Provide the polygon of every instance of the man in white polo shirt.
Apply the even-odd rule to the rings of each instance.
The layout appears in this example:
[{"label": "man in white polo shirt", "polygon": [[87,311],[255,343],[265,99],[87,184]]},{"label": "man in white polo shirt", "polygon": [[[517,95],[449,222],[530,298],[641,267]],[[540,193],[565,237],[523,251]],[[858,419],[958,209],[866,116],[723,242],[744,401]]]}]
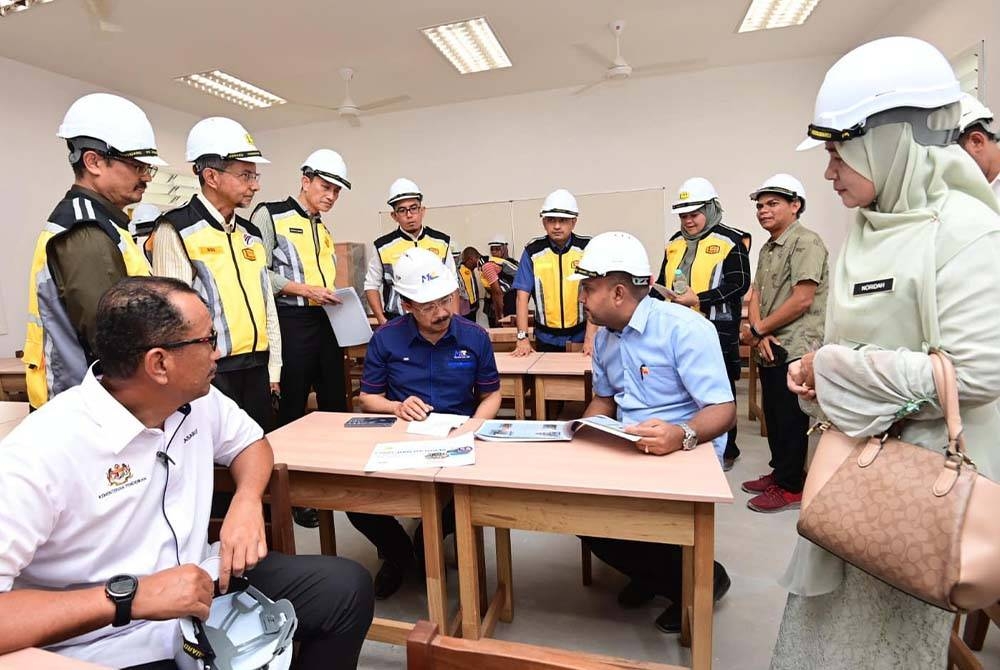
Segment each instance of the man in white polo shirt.
[{"label": "man in white polo shirt", "polygon": [[231,575],[245,575],[252,585],[273,599],[288,598],[296,609],[300,647],[298,668],[354,668],[374,611],[370,574],[346,559],[318,556],[288,556],[266,551],[261,499],[273,465],[273,453],[258,424],[211,384],[219,354],[212,319],[197,293],[181,281],[164,278],[132,277],[115,284],[99,302],[95,346],[104,376],[89,370],[80,386],[67,390],[25,419],[0,445],[0,654],[28,646],[44,646],[57,653],[114,667],[171,668],[180,647],[178,617],[207,617],[213,594],[212,578],[196,565],[208,556],[207,531],[213,485],[213,463],[228,465],[238,486],[221,531],[219,587],[225,592]]}]

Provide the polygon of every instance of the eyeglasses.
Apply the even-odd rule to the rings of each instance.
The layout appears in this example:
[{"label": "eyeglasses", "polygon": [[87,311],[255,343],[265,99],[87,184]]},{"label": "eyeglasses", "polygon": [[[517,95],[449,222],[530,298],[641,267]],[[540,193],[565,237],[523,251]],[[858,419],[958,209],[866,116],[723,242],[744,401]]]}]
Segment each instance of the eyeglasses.
[{"label": "eyeglasses", "polygon": [[176,349],[195,344],[202,344],[206,343],[210,345],[213,350],[217,348],[218,334],[213,328],[209,336],[174,342],[172,342],[144,347],[147,350],[155,348],[170,349]]},{"label": "eyeglasses", "polygon": [[225,173],[235,177],[247,184],[256,183],[260,183],[261,179],[260,173],[246,171],[244,172],[236,173],[217,168],[211,168],[221,173]]},{"label": "eyeglasses", "polygon": [[147,178],[152,179],[158,173],[158,166],[151,165],[129,158],[124,157],[109,153],[105,153],[105,157],[110,161],[118,161],[130,167],[142,178]]},{"label": "eyeglasses", "polygon": [[409,207],[401,207],[395,208],[394,212],[398,216],[403,216],[407,214],[412,215],[416,215],[422,209],[422,205],[418,204],[414,204]]},{"label": "eyeglasses", "polygon": [[441,309],[447,310],[453,305],[454,293],[443,298],[427,303],[410,303],[409,306],[410,311],[424,315],[433,313]]}]

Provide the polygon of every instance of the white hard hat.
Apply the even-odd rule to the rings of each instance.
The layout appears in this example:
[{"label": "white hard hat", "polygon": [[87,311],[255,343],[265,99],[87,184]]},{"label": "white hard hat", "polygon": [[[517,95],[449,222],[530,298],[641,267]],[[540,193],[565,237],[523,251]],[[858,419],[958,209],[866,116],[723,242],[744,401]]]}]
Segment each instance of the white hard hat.
[{"label": "white hard hat", "polygon": [[404,252],[393,265],[393,286],[400,295],[415,303],[427,303],[441,298],[458,290],[456,273],[449,271],[443,260],[429,250],[419,247],[414,247]]},{"label": "white hard hat", "polygon": [[[902,108],[936,109],[958,101],[961,93],[960,85],[948,60],[931,44],[912,37],[887,37],[863,44],[843,56],[828,70],[816,99],[813,121],[808,130],[809,138],[798,145],[798,150],[808,149],[828,141],[845,141],[863,135],[871,126],[870,117],[884,111]],[[935,131],[944,135],[926,143],[946,145],[953,141],[953,132]],[[926,130],[914,126],[915,134]],[[885,119],[889,122],[903,119]]]},{"label": "white hard hat", "polygon": [[252,137],[242,125],[231,119],[223,117],[211,117],[199,121],[189,132],[186,148],[186,161],[193,162],[205,155],[217,155],[226,160],[237,160],[261,164],[265,164],[271,162],[263,158]]},{"label": "white hard hat", "polygon": [[552,192],[545,198],[542,209],[540,212],[540,217],[561,218],[577,218],[579,213],[579,209],[576,198],[568,190],[560,188]]},{"label": "white hard hat", "polygon": [[57,133],[58,137],[69,140],[76,138],[91,138],[99,143],[75,142],[70,157],[72,164],[79,160],[78,150],[86,148],[101,151],[110,149],[116,154],[137,160],[150,165],[161,166],[168,165],[158,155],[153,129],[145,113],[134,103],[120,96],[104,93],[97,93],[84,96],[75,101],[67,111]]},{"label": "white hard hat", "polygon": [[398,201],[408,199],[416,199],[422,202],[423,195],[416,183],[406,178],[398,178],[390,185],[387,204],[392,205]]},{"label": "white hard hat", "polygon": [[648,285],[651,273],[648,256],[643,245],[636,237],[624,232],[615,231],[602,233],[592,238],[585,249],[576,269],[567,279],[577,281],[587,278],[604,276],[612,272],[623,272],[633,276],[633,283],[637,285]]},{"label": "white hard hat", "polygon": [[[292,604],[285,599],[274,602],[242,578],[233,577],[228,592],[213,599],[208,620],[204,622],[190,616],[178,620],[183,643],[174,660],[182,670],[287,670],[291,665],[293,650],[293,637],[298,623]],[[211,568],[203,564],[204,568],[211,573]]]},{"label": "white hard hat", "polygon": [[503,234],[499,233],[495,233],[491,238],[488,244],[488,246],[510,245],[509,241]]},{"label": "white hard hat", "polygon": [[785,173],[780,173],[772,176],[765,180],[760,187],[750,194],[750,200],[756,200],[762,193],[775,193],[783,195],[793,199],[798,198],[801,202],[802,209],[805,206],[806,196],[805,188],[797,178]]},{"label": "white hard hat", "polygon": [[963,93],[960,101],[961,107],[961,115],[959,127],[960,132],[964,133],[969,127],[977,123],[983,125],[984,129],[993,121],[994,115],[992,111],[984,105],[974,96],[968,93]]},{"label": "white hard hat", "polygon": [[156,221],[161,216],[162,212],[156,205],[149,203],[139,203],[132,209],[130,222],[133,224],[138,224]]},{"label": "white hard hat", "polygon": [[351,184],[347,177],[347,165],[340,154],[330,149],[319,149],[310,154],[300,168],[306,176],[317,176],[334,185],[351,189]]},{"label": "white hard hat", "polygon": [[709,202],[718,198],[718,194],[713,184],[703,177],[692,177],[683,182],[678,191],[677,198],[672,205],[671,210],[676,214],[688,213],[699,209]]}]

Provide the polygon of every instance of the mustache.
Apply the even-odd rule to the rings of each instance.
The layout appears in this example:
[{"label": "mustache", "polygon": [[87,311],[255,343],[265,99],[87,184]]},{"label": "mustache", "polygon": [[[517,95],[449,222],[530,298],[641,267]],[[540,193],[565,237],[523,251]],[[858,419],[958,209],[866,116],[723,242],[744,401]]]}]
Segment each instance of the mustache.
[{"label": "mustache", "polygon": [[449,321],[451,317],[450,315],[434,320],[431,325],[438,325],[443,324]]}]

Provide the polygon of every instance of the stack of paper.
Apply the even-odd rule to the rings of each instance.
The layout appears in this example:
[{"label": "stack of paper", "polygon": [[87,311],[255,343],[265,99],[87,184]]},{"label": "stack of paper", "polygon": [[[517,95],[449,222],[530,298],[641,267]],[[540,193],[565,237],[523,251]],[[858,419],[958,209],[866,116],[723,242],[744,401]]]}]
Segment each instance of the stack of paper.
[{"label": "stack of paper", "polygon": [[470,417],[466,415],[462,415],[431,412],[424,421],[411,421],[408,426],[406,433],[434,437],[447,437],[451,430],[460,426],[466,422]]}]

